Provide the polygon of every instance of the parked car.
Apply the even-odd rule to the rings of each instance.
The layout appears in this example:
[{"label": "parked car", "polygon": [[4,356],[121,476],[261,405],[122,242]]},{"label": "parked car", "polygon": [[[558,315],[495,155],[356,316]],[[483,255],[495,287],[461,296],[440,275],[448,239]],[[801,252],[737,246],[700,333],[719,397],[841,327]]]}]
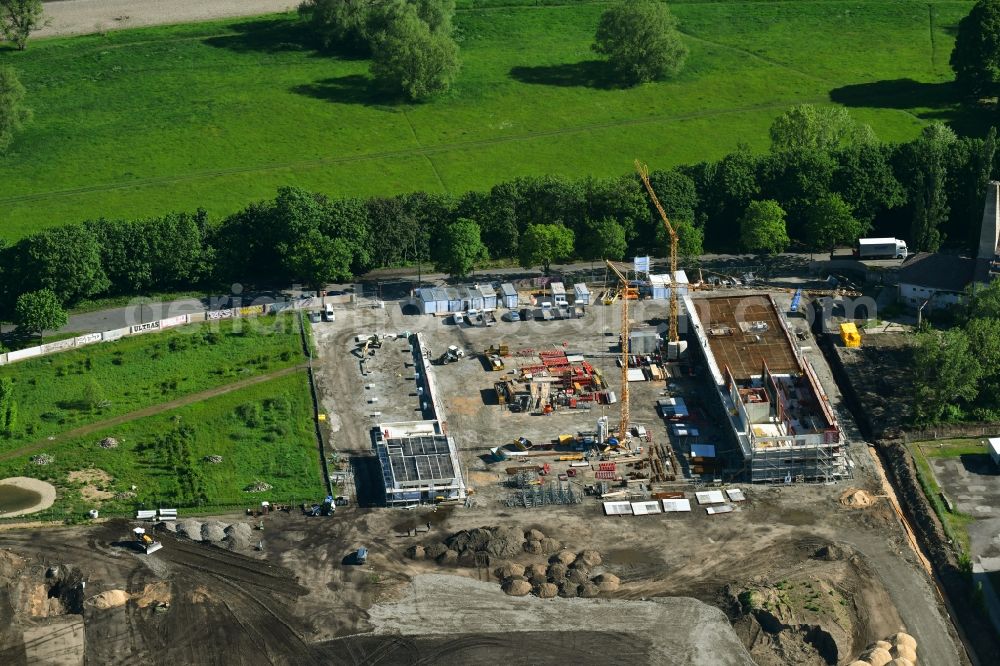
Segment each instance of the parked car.
[{"label": "parked car", "polygon": [[516,323],[521,321],[521,317],[517,311],[511,311],[506,314],[507,321]]},{"label": "parked car", "polygon": [[534,317],[533,311],[529,308],[521,309],[520,317],[522,321],[533,321]]}]

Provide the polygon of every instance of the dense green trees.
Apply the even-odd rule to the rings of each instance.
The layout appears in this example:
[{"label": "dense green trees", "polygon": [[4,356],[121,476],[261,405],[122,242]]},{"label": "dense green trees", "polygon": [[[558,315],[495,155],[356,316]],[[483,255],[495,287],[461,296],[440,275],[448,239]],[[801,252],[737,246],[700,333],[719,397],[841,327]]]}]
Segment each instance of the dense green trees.
[{"label": "dense green trees", "polygon": [[561,224],[530,224],[521,238],[520,247],[520,263],[522,267],[528,268],[540,265],[548,276],[552,263],[572,257],[574,250],[574,234],[572,230]]},{"label": "dense green trees", "polygon": [[622,82],[632,85],[660,79],[676,74],[682,67],[688,52],[677,29],[677,22],[665,4],[651,0],[623,0],[605,11],[600,18],[592,48],[595,52],[607,56],[610,65]]},{"label": "dense green trees", "polygon": [[[493,186],[489,191],[449,195],[419,192],[386,197],[332,199],[293,188],[282,188],[272,200],[256,202],[221,220],[209,220],[204,211],[136,220],[99,220],[45,230],[0,249],[0,318],[10,319],[19,294],[49,287],[63,305],[98,296],[226,287],[236,281],[253,288],[342,281],[375,268],[442,260],[439,249],[458,240],[450,235],[455,222],[466,219],[478,226],[480,240],[492,260],[526,260],[528,266],[546,266],[567,259],[666,255],[670,244],[660,219],[636,175],[608,178],[522,177]],[[709,252],[806,250],[853,242],[859,234],[904,237],[912,249],[932,249],[944,242],[974,248],[978,241],[984,190],[997,161],[995,136],[961,139],[945,127],[931,124],[919,138],[906,144],[856,143],[831,150],[797,149],[755,154],[743,145],[720,160],[650,172],[650,180],[680,237],[680,253],[685,259]],[[558,229],[560,244],[549,243],[550,229]]]},{"label": "dense green trees", "polygon": [[448,89],[459,69],[458,47],[453,37],[454,0],[307,0],[298,7],[300,13],[327,48],[370,54],[372,58],[370,71],[377,84],[394,95],[402,94],[414,101],[424,100]]},{"label": "dense green trees", "polygon": [[25,90],[18,78],[14,69],[8,66],[0,66],[0,156],[4,153],[12,141],[14,136],[31,117],[31,112],[24,104]]},{"label": "dense green trees", "polygon": [[864,227],[855,217],[850,206],[837,194],[829,194],[819,198],[806,212],[805,240],[810,247],[819,250],[831,250],[838,245],[850,244],[863,235]]},{"label": "dense green trees", "polygon": [[968,338],[962,329],[951,329],[944,331],[930,330],[919,334],[915,352],[916,398],[914,402],[914,414],[918,422],[931,423],[950,417],[954,418],[962,415],[958,401],[970,401],[976,398],[978,391],[977,386],[982,373],[982,367],[977,357],[971,352]]},{"label": "dense green trees", "polygon": [[975,100],[984,97],[991,96],[1000,68],[1000,0],[979,0],[973,7],[969,14],[959,22],[955,45],[950,58],[951,67],[955,74],[955,83],[961,94],[967,98]]},{"label": "dense green trees", "polygon": [[439,270],[456,277],[464,277],[472,271],[476,263],[488,257],[488,252],[481,240],[481,233],[479,225],[471,219],[460,218],[444,227],[440,242],[436,244],[433,254],[435,267]]},{"label": "dense green trees", "polygon": [[750,252],[766,254],[773,254],[783,252],[790,242],[786,228],[785,212],[777,202],[772,200],[752,201],[740,221],[740,237],[743,247]]},{"label": "dense green trees", "polygon": [[30,33],[44,26],[43,7],[42,0],[0,0],[0,35],[15,44],[18,50],[25,50]]},{"label": "dense green trees", "polygon": [[15,322],[18,326],[18,330],[29,334],[34,333],[41,335],[43,331],[57,329],[67,324],[67,314],[62,308],[60,301],[52,289],[44,288],[37,291],[23,293],[17,299],[15,309]]},{"label": "dense green trees", "polygon": [[[396,93],[405,94],[411,101],[421,101],[447,90],[459,71],[458,47],[451,34],[450,12],[438,11],[431,12],[432,22],[426,21],[419,13],[416,5],[404,2],[395,2],[388,5],[378,14],[383,17],[383,24],[371,36],[373,57],[371,67],[372,76],[380,84]],[[421,4],[439,11],[441,6],[432,3]]]},{"label": "dense green trees", "polygon": [[773,151],[798,150],[816,150],[828,152],[847,146],[876,142],[874,134],[869,126],[857,123],[846,108],[838,107],[820,107],[809,104],[802,104],[791,108],[777,118],[769,129]]}]

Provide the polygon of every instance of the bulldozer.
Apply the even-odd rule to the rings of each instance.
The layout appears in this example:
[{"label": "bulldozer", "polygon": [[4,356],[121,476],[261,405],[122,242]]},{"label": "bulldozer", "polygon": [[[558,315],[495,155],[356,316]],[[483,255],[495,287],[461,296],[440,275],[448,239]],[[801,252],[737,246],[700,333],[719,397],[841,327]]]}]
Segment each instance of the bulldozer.
[{"label": "bulldozer", "polygon": [[484,355],[490,356],[494,355],[502,357],[507,357],[511,355],[511,353],[508,345],[502,343],[498,345],[493,345],[488,349],[484,351]]},{"label": "bulldozer", "polygon": [[146,530],[141,527],[133,528],[133,532],[136,542],[141,550],[146,554],[150,554],[159,550],[163,547],[161,543],[153,539],[150,535],[146,534]]}]

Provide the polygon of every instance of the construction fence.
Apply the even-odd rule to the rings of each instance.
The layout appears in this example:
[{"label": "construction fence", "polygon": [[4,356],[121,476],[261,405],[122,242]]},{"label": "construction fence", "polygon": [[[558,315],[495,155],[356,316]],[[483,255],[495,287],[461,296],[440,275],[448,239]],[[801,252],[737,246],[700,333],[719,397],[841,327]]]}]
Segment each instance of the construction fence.
[{"label": "construction fence", "polygon": [[0,354],[0,366],[31,358],[38,357],[100,343],[118,340],[124,337],[156,332],[192,323],[259,316],[293,310],[312,309],[320,307],[319,298],[304,298],[291,301],[274,302],[178,315],[159,320],[137,324],[122,328],[101,332],[89,333],[37,346]]}]

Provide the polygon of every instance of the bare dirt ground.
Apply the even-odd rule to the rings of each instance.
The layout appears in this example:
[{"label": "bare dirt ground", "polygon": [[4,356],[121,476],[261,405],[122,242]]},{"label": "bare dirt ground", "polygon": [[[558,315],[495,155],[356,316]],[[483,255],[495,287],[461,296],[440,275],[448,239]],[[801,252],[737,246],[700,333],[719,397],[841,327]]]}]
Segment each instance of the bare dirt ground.
[{"label": "bare dirt ground", "polygon": [[[116,663],[139,660],[150,663],[338,664],[419,663],[444,659],[456,663],[524,662],[525,655],[539,655],[531,663],[606,663],[611,659],[640,664],[846,664],[871,642],[903,629],[916,637],[921,664],[967,664],[935,588],[910,546],[893,509],[884,497],[863,441],[853,445],[854,479],[830,485],[743,486],[748,498],[733,513],[710,516],[697,506],[692,513],[607,518],[593,498],[576,505],[521,509],[502,504],[507,492],[481,457],[484,449],[525,433],[541,438],[591,425],[597,412],[540,417],[503,412],[482,393],[496,375],[469,359],[439,368],[450,428],[477,489],[470,506],[390,510],[349,505],[327,518],[307,518],[294,510],[264,516],[263,550],[232,551],[162,533],[163,550],[142,556],[121,544],[132,526],[122,520],[86,527],[0,531],[0,572],[0,663],[27,664],[37,635],[75,635],[65,628],[81,616],[85,641],[66,640],[67,663]],[[358,333],[424,331],[436,353],[455,343],[473,352],[504,341],[513,348],[560,344],[596,355],[613,343],[603,332],[617,329],[613,310],[593,308],[588,320],[523,325],[504,323],[488,329],[459,329],[429,317],[406,316],[392,308],[338,311],[337,322],[313,326],[321,354],[316,373],[329,441],[337,456],[370,473],[372,411],[383,411],[395,418],[420,416],[419,399],[405,363],[390,360],[407,356],[403,341],[389,341],[376,353],[375,374],[361,377],[354,339]],[[440,544],[456,532],[484,526],[536,529],[573,552],[597,549],[603,562],[590,573],[616,575],[621,585],[595,599],[507,597],[492,566],[461,566],[405,556],[411,546]],[[635,421],[658,427],[654,438],[668,437],[650,404],[657,391],[650,386],[636,386],[633,410]],[[121,589],[130,595],[124,605],[100,610],[75,598],[79,580],[87,582],[84,597]],[[847,507],[839,499],[851,487],[864,489],[875,501]],[[549,554],[525,552],[510,557],[520,565],[545,564]],[[366,566],[351,565],[351,554],[362,545],[370,550]],[[618,387],[612,361],[598,357],[610,385]],[[46,616],[32,615],[32,599],[46,599]],[[695,377],[677,388],[689,396],[699,391]],[[636,320],[655,316],[659,310],[636,308]],[[73,575],[46,577],[54,564]],[[665,653],[656,635],[663,634],[675,648]],[[355,479],[360,486],[378,484],[361,473]],[[691,495],[692,479],[675,485]]]},{"label": "bare dirt ground", "polygon": [[294,10],[298,3],[288,0],[163,0],[155,2],[148,0],[61,0],[45,3],[45,14],[50,23],[33,35],[40,37],[79,34],[101,33],[111,30],[153,25],[196,22],[229,17],[249,16]]}]

